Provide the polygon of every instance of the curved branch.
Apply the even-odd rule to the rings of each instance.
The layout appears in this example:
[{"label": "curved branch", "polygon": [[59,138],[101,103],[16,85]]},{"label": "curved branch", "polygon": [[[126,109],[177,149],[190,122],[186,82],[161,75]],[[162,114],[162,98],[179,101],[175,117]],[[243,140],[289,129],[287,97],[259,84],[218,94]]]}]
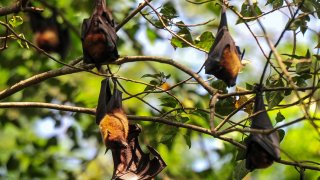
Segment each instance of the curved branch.
[{"label": "curved branch", "polygon": [[115,64],[119,64],[118,65],[130,62],[149,61],[157,62],[171,65],[179,69],[189,75],[193,78],[211,95],[216,93],[217,91],[217,90],[213,88],[201,78],[198,74],[194,72],[189,68],[181,64],[180,64],[173,60],[168,58],[157,57],[153,56],[126,56],[128,57],[123,57],[118,59],[115,63]]},{"label": "curved branch", "polygon": [[9,6],[5,7],[0,7],[0,16],[9,15],[7,14],[17,13],[21,11],[27,12],[28,11],[42,11],[42,9],[40,9],[32,7],[26,7],[26,5],[28,1],[29,0],[19,0],[17,1],[13,4]]},{"label": "curved branch", "polygon": [[[55,70],[51,70],[40,74],[35,75],[27,79],[23,80],[4,90],[0,92],[0,100],[5,98],[25,88],[39,83],[50,78],[74,73],[79,72],[82,70],[78,68],[72,68],[65,66]],[[72,61],[70,64],[69,62],[69,66],[72,66],[80,61],[81,61],[82,58],[77,58],[79,59]],[[93,65],[88,65],[85,67],[89,68],[92,67],[93,69]]]}]

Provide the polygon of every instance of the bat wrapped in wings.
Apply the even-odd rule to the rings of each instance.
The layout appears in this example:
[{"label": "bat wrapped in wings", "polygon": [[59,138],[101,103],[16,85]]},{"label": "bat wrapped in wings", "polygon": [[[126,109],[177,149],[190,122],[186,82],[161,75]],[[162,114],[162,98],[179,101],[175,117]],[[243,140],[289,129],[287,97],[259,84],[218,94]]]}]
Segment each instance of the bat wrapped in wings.
[{"label": "bat wrapped in wings", "polygon": [[114,84],[113,95],[111,92],[109,77],[101,82],[101,87],[96,114],[96,122],[99,126],[102,137],[106,147],[112,151],[112,153],[114,164],[114,168],[113,179],[150,179],[156,176],[166,165],[157,151],[148,146],[149,150],[153,156],[153,159],[150,159],[149,154],[144,153],[140,147],[138,137],[142,129],[136,125],[129,125],[127,117],[122,108],[122,94],[116,87],[116,81]]},{"label": "bat wrapped in wings", "polygon": [[61,24],[57,21],[57,14],[55,10],[53,10],[52,15],[49,17],[43,17],[41,13],[39,12],[35,12],[33,11],[28,13],[30,20],[30,22],[31,28],[34,34],[33,40],[36,45],[40,48],[47,52],[54,52],[58,53],[61,57],[62,59],[65,58],[70,42],[70,37],[68,29],[66,28]]},{"label": "bat wrapped in wings", "polygon": [[98,70],[100,70],[101,65],[110,63],[114,61],[119,57],[117,49],[116,40],[117,42],[117,37],[115,29],[115,24],[110,11],[107,8],[105,0],[96,0],[95,8],[92,14],[89,19],[84,19],[82,25],[81,37],[83,50],[84,63],[91,64],[95,64]]},{"label": "bat wrapped in wings", "polygon": [[211,48],[209,52],[208,57],[205,63],[205,73],[213,75],[219,79],[223,80],[229,87],[234,86],[237,78],[238,72],[240,71],[241,65],[240,56],[240,52],[239,47],[235,45],[235,43],[228,30],[226,12],[226,7],[222,4],[221,19],[218,30],[214,43]]},{"label": "bat wrapped in wings", "polygon": [[99,126],[102,137],[105,144],[107,148],[114,149],[118,149],[122,147],[127,147],[127,141],[129,126],[128,120],[126,115],[122,108],[122,92],[116,88],[116,82],[114,85],[113,94],[111,94],[111,89],[110,85],[109,78],[107,78],[103,80],[102,79],[97,109],[96,112],[96,122]]},{"label": "bat wrapped in wings", "polygon": [[[251,133],[246,141],[247,146],[246,159],[246,168],[252,171],[253,170],[259,168],[267,168],[272,164],[274,160],[280,160],[280,150],[279,137],[277,132],[273,132],[268,134]],[[266,111],[263,101],[263,97],[261,91],[256,94],[254,108],[254,113],[258,113],[252,118],[251,129],[272,129],[273,127],[269,117]]]}]

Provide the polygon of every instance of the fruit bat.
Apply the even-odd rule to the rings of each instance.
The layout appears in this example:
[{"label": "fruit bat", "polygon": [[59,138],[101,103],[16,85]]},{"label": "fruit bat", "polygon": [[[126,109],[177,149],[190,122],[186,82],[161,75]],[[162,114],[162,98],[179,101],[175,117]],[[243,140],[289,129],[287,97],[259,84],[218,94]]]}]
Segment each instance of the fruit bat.
[{"label": "fruit bat", "polygon": [[107,149],[116,149],[125,147],[128,145],[127,141],[129,125],[127,117],[122,108],[122,92],[116,88],[116,83],[114,82],[113,94],[111,94],[111,90],[110,85],[109,78],[107,78],[103,80],[102,79],[97,109],[96,114],[96,122],[99,126],[102,137]]},{"label": "fruit bat", "polygon": [[106,64],[110,63],[114,61],[119,57],[116,44],[117,38],[114,21],[110,12],[107,8],[105,0],[96,0],[95,8],[92,14],[89,19],[84,19],[82,25],[81,37],[83,50],[84,63],[91,64],[95,64],[98,70],[100,70],[102,64]]},{"label": "fruit bat", "polygon": [[149,150],[153,157],[154,158],[150,160],[149,153],[144,153],[141,148],[139,144],[138,137],[142,129],[137,125],[129,125],[128,145],[126,148],[118,149],[111,150],[114,162],[114,170],[112,179],[123,180],[130,179],[134,179],[145,180],[154,178],[158,174],[167,166],[157,151],[148,145],[147,147]]},{"label": "fruit bat", "polygon": [[[246,141],[247,146],[246,157],[246,168],[252,171],[253,170],[259,168],[267,168],[272,164],[274,160],[280,160],[279,137],[277,132],[274,132],[270,134],[265,134],[251,133]],[[266,111],[263,101],[262,93],[258,92],[255,98],[254,113],[260,112],[252,118],[251,129],[272,129],[273,127],[271,123],[270,119]]]},{"label": "fruit bat", "polygon": [[228,30],[226,12],[226,7],[222,4],[221,16],[221,20],[218,29],[216,38],[209,52],[208,57],[204,65],[206,74],[211,74],[218,78],[222,80],[226,83],[228,87],[234,86],[235,84],[238,73],[240,71],[241,65],[240,56],[240,52],[239,47],[235,45],[235,43]]},{"label": "fruit bat", "polygon": [[34,34],[33,40],[36,45],[40,48],[47,52],[54,52],[58,53],[61,57],[62,59],[65,58],[70,42],[70,37],[68,29],[66,28],[61,24],[57,21],[57,13],[54,11],[52,12],[52,16],[47,18],[42,16],[40,12],[35,12],[33,11],[28,13],[30,20],[31,28]]}]

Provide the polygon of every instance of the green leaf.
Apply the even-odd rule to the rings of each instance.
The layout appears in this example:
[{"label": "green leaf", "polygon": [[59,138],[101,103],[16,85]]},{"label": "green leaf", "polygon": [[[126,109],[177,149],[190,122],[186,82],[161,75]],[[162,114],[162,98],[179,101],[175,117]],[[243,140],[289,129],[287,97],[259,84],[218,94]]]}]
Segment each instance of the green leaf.
[{"label": "green leaf", "polygon": [[301,63],[297,63],[296,68],[297,75],[298,74],[310,73],[311,65],[312,65],[311,62],[299,62]]},{"label": "green leaf", "polygon": [[144,74],[144,75],[140,77],[142,78],[148,78],[146,77],[156,78],[160,77],[160,74]]},{"label": "green leaf", "polygon": [[280,111],[277,113],[276,119],[277,123],[282,122],[285,118]]},{"label": "green leaf", "polygon": [[282,129],[280,129],[277,131],[279,136],[279,140],[280,142],[284,139],[285,133],[286,132]]},{"label": "green leaf", "polygon": [[175,48],[179,48],[190,47],[190,45],[185,42],[186,41],[190,43],[193,44],[193,42],[191,34],[188,28],[183,28],[176,34],[179,35],[182,39],[186,40],[184,41],[182,40],[181,39],[174,36],[172,37],[171,41],[171,45]]},{"label": "green leaf", "polygon": [[[244,17],[254,17],[258,15],[261,15],[262,13],[262,12],[257,3],[253,3],[253,6],[254,12],[250,6],[250,4],[246,2],[244,2],[241,7],[241,9],[240,14]],[[237,24],[242,23],[243,21],[243,20],[239,18],[236,23]],[[252,18],[251,20],[245,20],[248,21],[252,21],[256,19]]]},{"label": "green leaf", "polygon": [[289,54],[284,53],[280,55],[284,55],[295,59],[305,59],[305,56],[294,55],[290,54]]},{"label": "green leaf", "polygon": [[254,89],[254,85],[247,83],[246,84],[246,89],[249,90],[253,90]]},{"label": "green leaf", "polygon": [[235,110],[235,100],[232,98],[230,97],[225,99],[219,100],[216,104],[216,112],[221,115],[223,116],[227,116],[229,114],[234,110]]},{"label": "green leaf", "polygon": [[215,38],[214,37],[212,33],[212,32],[207,31],[203,33],[200,36],[195,39],[195,45],[198,47],[207,51],[209,51],[213,43]]},{"label": "green leaf", "polygon": [[160,12],[165,18],[170,20],[174,18],[178,17],[177,12],[175,9],[173,4],[171,3],[173,2],[168,1],[170,2],[165,3],[160,11]]},{"label": "green leaf", "polygon": [[172,146],[173,142],[175,137],[176,137],[178,130],[177,128],[172,128],[174,129],[169,129],[166,133],[166,134],[161,137],[160,143],[161,143],[167,146],[169,150],[170,149],[172,148]]},{"label": "green leaf", "polygon": [[184,138],[186,143],[190,150],[191,146],[191,139],[190,135],[183,135]]},{"label": "green leaf", "polygon": [[14,28],[18,27],[19,25],[23,24],[23,18],[20,16],[13,16],[9,21],[10,26]]},{"label": "green leaf", "polygon": [[228,93],[227,89],[227,85],[221,80],[215,80],[217,81],[213,81],[211,85],[213,88],[220,90],[224,93]]},{"label": "green leaf", "polygon": [[[284,96],[284,91],[272,91],[270,92],[266,92],[266,97],[268,104],[268,108],[271,109],[275,106],[276,106],[283,100]],[[277,76],[272,76],[267,79],[267,83],[266,83],[268,87],[273,88],[280,87],[284,87],[284,83],[283,83],[282,79]]]},{"label": "green leaf", "polygon": [[200,117],[204,119],[208,119],[209,117],[208,113],[205,112],[201,110],[196,109],[198,110],[196,110],[191,112],[191,114],[193,114]]},{"label": "green leaf", "polygon": [[157,39],[161,37],[155,32],[155,31],[148,27],[147,27],[146,31],[147,37],[151,43],[152,44],[154,44],[156,40]]},{"label": "green leaf", "polygon": [[245,164],[246,164],[245,160],[243,160],[241,161],[236,163],[236,165],[233,172],[233,176],[235,180],[242,180],[250,171],[246,169]]},{"label": "green leaf", "polygon": [[283,0],[274,0],[272,4],[273,5],[273,9],[278,8],[282,6],[284,2]]},{"label": "green leaf", "polygon": [[180,122],[185,123],[190,120],[189,117],[178,116],[177,120]]},{"label": "green leaf", "polygon": [[278,8],[282,6],[284,2],[283,0],[268,0],[266,4],[266,5],[271,4],[272,4],[273,8],[273,9]]},{"label": "green leaf", "polygon": [[307,87],[308,84],[306,83],[305,79],[301,78],[301,76],[296,76],[292,78],[293,82],[295,82],[297,86],[302,87]]},{"label": "green leaf", "polygon": [[163,102],[160,106],[171,107],[169,108],[174,108],[176,107],[178,103],[173,97],[169,96],[168,97],[164,97],[159,99]]}]

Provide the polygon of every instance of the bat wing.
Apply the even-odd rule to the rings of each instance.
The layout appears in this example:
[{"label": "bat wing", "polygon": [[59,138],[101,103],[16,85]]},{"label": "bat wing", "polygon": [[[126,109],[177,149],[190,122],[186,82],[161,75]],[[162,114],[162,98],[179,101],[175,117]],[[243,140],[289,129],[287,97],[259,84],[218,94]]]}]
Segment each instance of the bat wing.
[{"label": "bat wing", "polygon": [[[207,62],[206,60],[205,67],[205,73],[210,74],[215,73],[213,72],[217,71],[221,70],[220,61],[222,58],[223,54],[223,50],[228,46],[232,47],[236,45],[235,44],[230,34],[226,28],[219,30],[216,38],[214,43],[209,52]],[[237,52],[239,51],[237,50],[236,50]],[[230,49],[233,50],[235,49]]]},{"label": "bat wing", "polygon": [[107,105],[109,102],[111,97],[111,93],[109,81],[109,78],[107,78],[101,81],[100,95],[99,93],[99,95],[98,104],[96,112],[96,122],[98,125],[103,118],[107,112]]},{"label": "bat wing", "polygon": [[122,108],[122,92],[117,89],[116,87],[116,83],[114,81],[114,89],[113,93],[110,98],[107,104],[106,109],[107,113],[109,113],[113,112],[114,109],[117,109]]},{"label": "bat wing", "polygon": [[273,127],[270,119],[266,111],[265,105],[264,104],[263,97],[261,93],[257,93],[255,98],[254,109],[253,113],[259,113],[252,118],[252,122],[251,127],[257,129],[272,129]]},{"label": "bat wing", "polygon": [[280,158],[279,142],[279,138],[277,132],[276,132],[269,135],[255,134],[251,136],[251,141],[255,142],[258,144],[267,152],[276,160],[279,160]]},{"label": "bat wing", "polygon": [[239,71],[241,67],[240,58],[240,54],[231,35],[228,30],[227,24],[227,20],[225,10],[225,6],[222,7],[221,19],[216,38],[209,52],[208,57],[205,63],[205,74],[211,74],[224,81],[229,87],[234,86]]},{"label": "bat wing", "polygon": [[[247,155],[246,167],[252,170],[256,168],[263,168],[267,167],[272,164],[274,160],[280,160],[280,146],[278,132],[274,132],[270,134],[265,134],[251,133],[248,138],[246,143],[247,145]],[[254,113],[260,113],[252,118],[251,128],[256,129],[272,129],[273,127],[269,117],[266,111],[263,101],[262,93],[258,92],[256,95],[254,109]]]},{"label": "bat wing", "polygon": [[[252,118],[252,121],[251,128],[258,129],[272,129],[273,127],[270,119],[267,113],[263,102],[263,98],[262,93],[258,92],[255,99],[254,111],[255,113],[260,111],[262,113],[260,113]],[[252,138],[252,140],[256,142],[262,147],[271,155],[276,159],[280,159],[279,141],[279,137],[277,131],[272,133],[268,135],[262,134],[254,134]]]},{"label": "bat wing", "polygon": [[81,33],[81,37],[83,52],[83,59],[84,63],[89,64],[95,63],[94,62],[89,55],[84,47],[85,47],[83,43],[84,43],[85,39],[86,35],[87,36],[91,22],[91,18],[86,18],[88,19],[84,19],[82,24]]},{"label": "bat wing", "polygon": [[[167,166],[161,157],[158,152],[151,147],[147,146],[150,152],[153,156],[153,159],[150,160],[149,153],[144,153],[141,148],[138,139],[138,137],[141,131],[140,127],[136,125],[130,125],[129,130],[128,141],[129,146],[124,150],[120,153],[113,152],[113,156],[115,159],[115,155],[120,154],[124,157],[119,159],[126,159],[123,161],[117,161],[115,167],[114,174],[112,179],[128,179],[132,178],[144,180],[147,179],[151,179],[159,173]],[[120,169],[119,171],[119,167],[123,167]]]},{"label": "bat wing", "polygon": [[115,29],[109,21],[108,23],[108,20],[104,18],[106,20],[104,20],[100,17],[99,17],[101,24],[100,23],[100,28],[104,33],[107,39],[107,42],[111,42],[113,43],[109,45],[111,49],[116,47],[116,42],[118,37],[117,37]]}]

